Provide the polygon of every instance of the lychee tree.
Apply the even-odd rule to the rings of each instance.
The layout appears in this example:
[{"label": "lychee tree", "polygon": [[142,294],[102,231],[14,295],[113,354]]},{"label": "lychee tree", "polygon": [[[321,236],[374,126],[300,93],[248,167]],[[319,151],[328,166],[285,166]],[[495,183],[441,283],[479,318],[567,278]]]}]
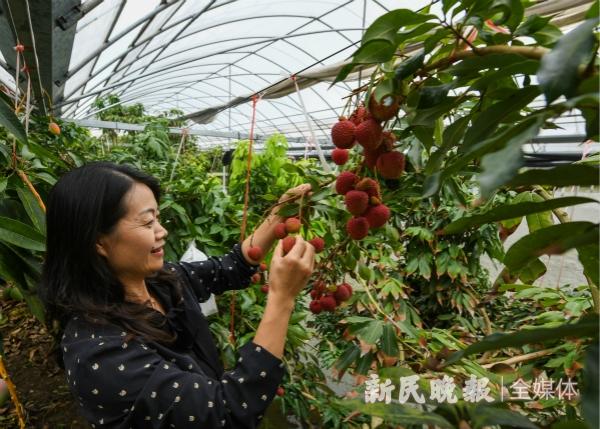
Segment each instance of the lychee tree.
[{"label": "lychee tree", "polygon": [[[493,397],[499,398],[502,387],[520,377],[530,380],[541,374],[556,379],[579,378],[583,399],[561,400],[543,398],[527,403],[507,403],[442,405],[432,400],[421,412],[396,404],[353,405],[392,424],[436,424],[442,427],[503,424],[522,427],[545,426],[564,421],[566,425],[598,426],[597,389],[590,381],[598,374],[598,223],[571,221],[561,208],[597,201],[584,197],[553,198],[552,187],[598,185],[597,159],[545,169],[524,169],[523,147],[543,129],[556,128],[557,118],[575,111],[585,119],[587,140],[598,141],[598,69],[597,46],[598,2],[594,3],[584,19],[565,34],[546,17],[528,14],[529,3],[516,0],[440,1],[417,12],[400,8],[381,16],[368,28],[350,64],[340,71],[337,82],[359,67],[370,72],[370,79],[350,96],[348,106],[332,129],[332,139],[338,150],[332,160],[347,172],[339,175],[351,217],[347,222],[348,234],[359,240],[334,247],[341,262],[323,266],[334,282],[349,278],[356,280],[355,297],[331,314],[317,316],[316,324],[324,338],[320,348],[331,349],[331,331],[343,333],[335,344],[342,352],[335,363],[338,370],[361,374],[380,369],[381,374],[419,374],[424,378],[447,373],[458,383],[472,375],[489,378]],[[577,250],[588,285],[566,286],[557,293],[532,285],[547,269],[539,256],[561,254],[571,249]],[[367,209],[382,203],[392,210],[384,231],[357,231]],[[500,223],[500,238],[504,239],[524,217],[530,231],[505,252],[499,244],[495,226]],[[505,265],[498,279],[488,282],[478,260],[484,251]],[[380,181],[382,201],[371,202],[355,188],[367,176]],[[523,351],[523,357],[515,356],[511,348]]]}]

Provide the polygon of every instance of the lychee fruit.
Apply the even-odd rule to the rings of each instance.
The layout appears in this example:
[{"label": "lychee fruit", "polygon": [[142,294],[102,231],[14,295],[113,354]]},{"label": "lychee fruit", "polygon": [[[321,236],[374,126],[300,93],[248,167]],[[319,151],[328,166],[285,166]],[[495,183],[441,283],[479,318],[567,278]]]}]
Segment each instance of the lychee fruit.
[{"label": "lychee fruit", "polygon": [[359,191],[363,191],[367,193],[369,197],[375,197],[380,198],[380,190],[379,183],[375,180],[371,178],[364,178],[355,185],[355,189]]},{"label": "lychee fruit", "polygon": [[367,112],[364,106],[359,106],[351,115],[349,119],[351,121],[356,125],[358,125],[366,119],[366,116]]},{"label": "lychee fruit", "polygon": [[341,149],[347,149],[351,148],[354,144],[355,136],[355,131],[356,127],[354,123],[344,118],[340,118],[340,120],[332,127],[331,134],[333,144],[337,147]]},{"label": "lychee fruit", "polygon": [[334,294],[334,296],[337,302],[341,302],[346,301],[350,298],[352,294],[352,290],[347,283],[341,283],[337,288]]},{"label": "lychee fruit", "polygon": [[321,295],[320,292],[314,289],[310,291],[310,297],[314,300],[318,299],[320,296]]},{"label": "lychee fruit", "polygon": [[348,161],[349,157],[349,151],[346,149],[342,149],[336,148],[331,152],[331,156],[333,161],[336,165],[343,165]]},{"label": "lychee fruit", "polygon": [[286,224],[282,222],[276,225],[274,229],[274,233],[276,237],[276,238],[281,239],[286,238],[287,234]]},{"label": "lychee fruit", "polygon": [[314,314],[318,314],[322,311],[322,307],[320,301],[315,299],[316,300],[311,301],[309,305],[309,307],[310,311]]},{"label": "lychee fruit", "polygon": [[397,139],[396,135],[391,131],[387,130],[382,132],[382,146],[384,146],[388,151],[392,151],[397,140]]},{"label": "lychee fruit", "polygon": [[290,217],[285,220],[285,224],[286,230],[289,233],[295,233],[299,231],[301,227],[301,223],[299,219],[294,217]]},{"label": "lychee fruit", "polygon": [[256,273],[252,275],[251,279],[252,283],[256,284],[260,283],[261,279],[261,275],[258,273]]},{"label": "lychee fruit", "polygon": [[356,139],[365,149],[370,150],[374,150],[381,143],[382,133],[382,128],[380,124],[373,119],[369,119],[364,121],[356,127],[355,135]]},{"label": "lychee fruit", "polygon": [[368,206],[369,201],[369,197],[367,193],[362,191],[353,190],[346,193],[345,197],[345,201],[346,207],[349,212],[354,215],[360,215],[365,212]]},{"label": "lychee fruit", "polygon": [[369,150],[365,149],[363,153],[364,159],[365,164],[369,169],[374,170],[376,165],[377,160],[380,155],[389,151],[385,145],[381,143],[377,148],[373,150]]},{"label": "lychee fruit", "polygon": [[380,205],[373,206],[369,208],[364,215],[368,222],[370,228],[378,228],[382,226],[390,219],[391,213],[389,208],[383,204],[378,204]]},{"label": "lychee fruit", "polygon": [[282,241],[282,246],[284,254],[284,255],[288,253],[294,246],[297,239],[293,236],[286,236]]},{"label": "lychee fruit", "polygon": [[276,394],[279,396],[284,396],[285,392],[285,389],[283,387],[279,386],[277,389]]},{"label": "lychee fruit", "polygon": [[369,223],[365,217],[355,217],[348,220],[346,227],[347,232],[352,239],[356,240],[360,240],[364,238],[368,235],[369,227]]},{"label": "lychee fruit", "polygon": [[378,100],[376,100],[374,96],[369,97],[368,108],[369,112],[375,120],[380,122],[388,120],[396,116],[399,110],[400,100],[400,96],[390,94],[385,96]]},{"label": "lychee fruit", "polygon": [[315,252],[317,253],[321,253],[324,249],[325,245],[325,241],[320,237],[316,237],[308,241],[311,244],[315,247]]},{"label": "lychee fruit", "polygon": [[331,312],[335,310],[337,303],[335,299],[332,295],[325,295],[319,300],[321,307],[322,310]]},{"label": "lychee fruit", "polygon": [[269,289],[269,285],[268,284],[264,284],[265,285],[262,285],[260,290],[262,291],[260,292],[266,293],[264,294],[268,293]]},{"label": "lychee fruit", "polygon": [[323,280],[317,280],[313,285],[313,290],[315,290],[321,293],[325,290],[326,287],[325,282],[321,281]]},{"label": "lychee fruit", "polygon": [[255,261],[259,261],[263,258],[264,254],[264,253],[261,247],[257,246],[253,246],[248,249],[248,255],[251,259]]},{"label": "lychee fruit", "polygon": [[351,172],[341,172],[341,174],[337,177],[335,186],[337,194],[344,195],[351,190],[353,190],[356,183],[359,179],[357,175]]},{"label": "lychee fruit", "polygon": [[378,157],[376,165],[376,169],[378,174],[387,179],[397,179],[403,174],[405,166],[405,157],[403,153],[395,151],[391,151],[383,154]]},{"label": "lychee fruit", "polygon": [[23,45],[19,43],[20,44],[18,44],[14,47],[15,51],[20,53],[24,52],[25,48],[24,45]]},{"label": "lychee fruit", "polygon": [[50,122],[48,126],[48,129],[50,133],[56,136],[60,135],[61,134],[61,130],[59,125],[58,124],[54,122]]},{"label": "lychee fruit", "polygon": [[261,271],[266,271],[268,267],[266,263],[262,262],[261,262],[259,267]]}]

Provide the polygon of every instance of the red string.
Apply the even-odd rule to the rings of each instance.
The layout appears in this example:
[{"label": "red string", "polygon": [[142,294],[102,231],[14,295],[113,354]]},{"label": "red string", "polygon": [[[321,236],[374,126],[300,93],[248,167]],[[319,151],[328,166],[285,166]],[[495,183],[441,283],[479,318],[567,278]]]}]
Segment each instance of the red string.
[{"label": "red string", "polygon": [[[243,215],[241,229],[241,235],[240,242],[244,241],[247,224],[247,219],[249,200],[251,169],[252,152],[254,137],[254,132],[256,117],[256,105],[258,101],[258,96],[254,95],[252,98],[252,115],[250,132],[249,137],[249,141],[247,161],[246,182],[244,198]],[[230,303],[230,341],[233,345],[235,341],[234,326],[235,305],[236,297],[236,292],[233,290]]]}]

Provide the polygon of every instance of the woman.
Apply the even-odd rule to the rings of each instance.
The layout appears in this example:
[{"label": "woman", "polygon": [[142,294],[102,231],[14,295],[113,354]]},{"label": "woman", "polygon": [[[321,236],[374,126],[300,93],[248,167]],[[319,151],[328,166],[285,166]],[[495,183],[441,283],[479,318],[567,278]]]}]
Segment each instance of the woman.
[{"label": "woman", "polygon": [[[220,294],[227,290],[247,288],[259,262],[249,259],[250,237],[222,257],[192,263],[163,261],[163,250],[168,232],[158,221],[160,190],[156,179],[129,166],[98,162],[82,166],[64,175],[50,191],[47,208],[47,249],[40,290],[49,321],[57,321],[61,332],[60,348],[69,386],[91,427],[130,428],[255,428],[274,396],[285,371],[282,361],[286,332],[296,296],[306,284],[314,266],[314,247],[299,237],[293,249],[284,256],[280,243],[275,249],[269,272],[269,291],[263,316],[254,338],[240,348],[237,367],[224,373],[216,347],[198,302],[207,300],[211,293]],[[252,244],[268,251],[274,242],[273,228],[281,219],[275,209],[253,234]],[[308,192],[310,185],[302,185],[287,192],[286,198]]]}]

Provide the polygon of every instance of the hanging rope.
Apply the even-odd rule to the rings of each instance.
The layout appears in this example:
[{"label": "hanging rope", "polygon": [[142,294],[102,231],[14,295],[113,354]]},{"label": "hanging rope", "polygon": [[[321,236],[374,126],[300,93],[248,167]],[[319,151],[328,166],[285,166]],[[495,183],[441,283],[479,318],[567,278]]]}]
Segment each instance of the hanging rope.
[{"label": "hanging rope", "polygon": [[[252,115],[248,149],[247,161],[246,182],[244,198],[243,215],[241,227],[241,235],[240,242],[244,241],[246,232],[248,211],[250,185],[251,169],[252,153],[254,137],[254,131],[256,119],[256,105],[259,99],[258,95],[253,95],[252,100]],[[234,324],[236,293],[233,290],[230,303],[230,336],[229,340],[233,345],[235,341]]]},{"label": "hanging rope", "polygon": [[173,178],[176,166],[177,166],[180,154],[185,141],[189,133],[189,129],[187,128],[182,128],[182,136],[179,145],[174,163],[172,169],[169,180],[169,182],[171,182]]}]

